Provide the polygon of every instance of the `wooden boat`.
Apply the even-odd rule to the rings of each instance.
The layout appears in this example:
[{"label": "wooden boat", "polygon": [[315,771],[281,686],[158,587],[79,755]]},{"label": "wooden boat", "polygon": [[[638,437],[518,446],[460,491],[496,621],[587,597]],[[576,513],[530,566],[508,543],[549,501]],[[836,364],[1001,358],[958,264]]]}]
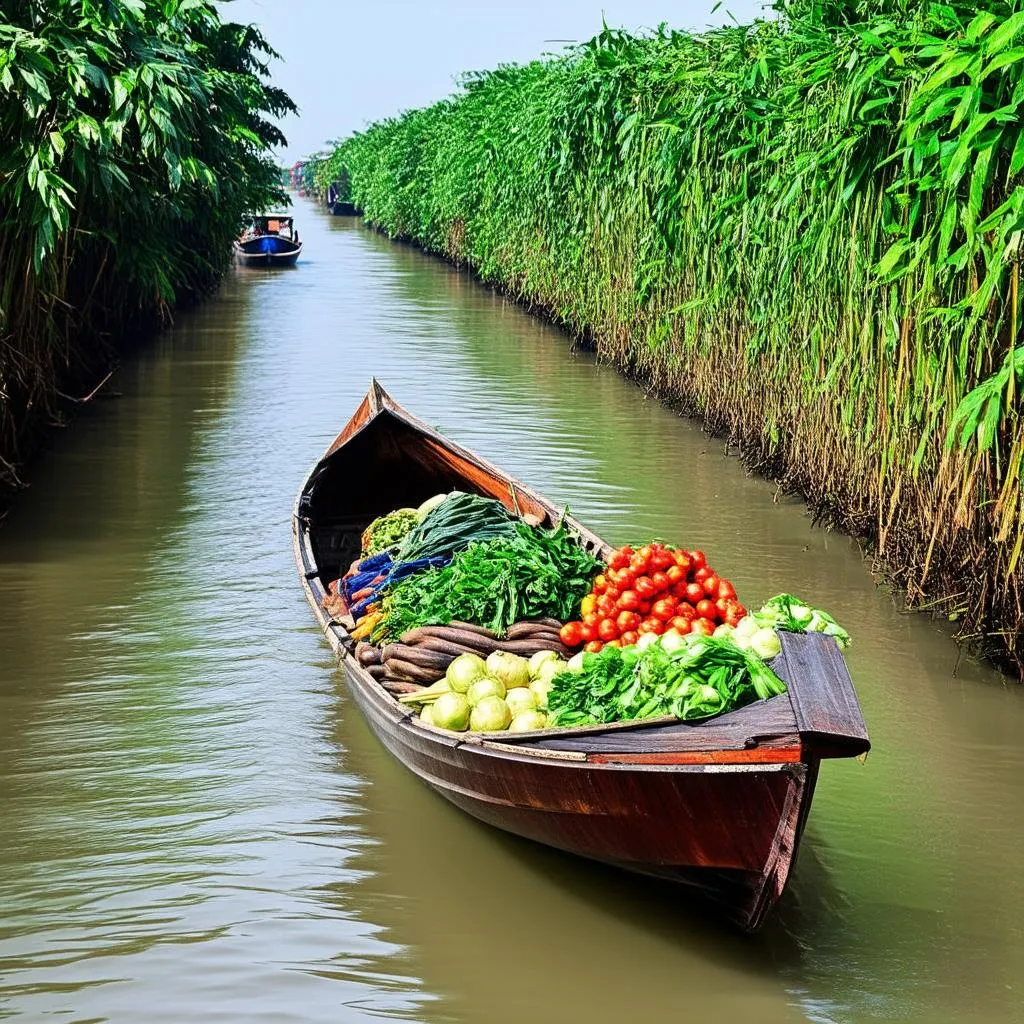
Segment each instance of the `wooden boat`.
[{"label": "wooden boat", "polygon": [[348,188],[347,182],[332,182],[328,187],[326,195],[326,206],[334,216],[357,216],[359,211],[352,202],[342,199]]},{"label": "wooden boat", "polygon": [[295,264],[302,250],[302,244],[294,227],[293,218],[285,215],[267,215],[253,218],[243,235],[233,243],[236,257],[244,266],[290,266]]},{"label": "wooden boat", "polygon": [[[634,871],[677,881],[716,906],[744,930],[755,931],[784,890],[808,816],[822,758],[858,756],[869,749],[868,736],[850,677],[835,641],[823,635],[782,634],[782,653],[772,664],[789,691],[699,724],[666,719],[521,733],[454,734],[425,725],[366,672],[353,656],[349,619],[332,617],[323,606],[328,587],[358,555],[361,531],[376,516],[456,488],[496,497],[513,512],[555,522],[562,511],[519,481],[441,435],[405,411],[374,381],[357,411],[307,477],[293,510],[294,549],[305,593],[346,674],[350,690],[377,737],[394,756],[436,792],[483,822],[556,848]],[[602,557],[611,550],[600,538],[570,518],[586,549]]]}]

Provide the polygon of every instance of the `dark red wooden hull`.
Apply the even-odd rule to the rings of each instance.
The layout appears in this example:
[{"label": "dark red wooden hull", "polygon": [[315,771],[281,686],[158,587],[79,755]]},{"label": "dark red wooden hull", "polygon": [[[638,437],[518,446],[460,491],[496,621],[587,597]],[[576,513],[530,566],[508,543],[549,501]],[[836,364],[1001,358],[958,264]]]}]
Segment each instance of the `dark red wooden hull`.
[{"label": "dark red wooden hull", "polygon": [[[511,503],[537,513],[552,511],[545,500],[412,419],[383,394],[373,394],[312,474],[295,508],[295,547],[307,595],[345,670],[351,692],[375,734],[396,758],[437,793],[483,822],[567,852],[683,884],[716,905],[742,929],[754,931],[783,892],[809,811],[821,757],[853,755],[867,749],[867,734],[834,642],[824,637],[787,637],[776,670],[789,683],[790,693],[696,726],[672,721],[621,727],[545,731],[531,734],[454,734],[424,726],[364,671],[350,654],[346,624],[332,620],[323,607],[325,563],[353,528],[338,498],[345,488],[328,488],[318,516],[310,485],[323,478],[323,465],[384,411],[394,411],[463,474],[462,482],[500,497],[515,489]],[[381,444],[380,451],[399,457],[413,442],[399,432],[401,444]],[[495,482],[489,489],[459,463],[465,458]],[[807,699],[816,686],[827,686],[827,696]],[[388,498],[384,510],[413,501]]]}]

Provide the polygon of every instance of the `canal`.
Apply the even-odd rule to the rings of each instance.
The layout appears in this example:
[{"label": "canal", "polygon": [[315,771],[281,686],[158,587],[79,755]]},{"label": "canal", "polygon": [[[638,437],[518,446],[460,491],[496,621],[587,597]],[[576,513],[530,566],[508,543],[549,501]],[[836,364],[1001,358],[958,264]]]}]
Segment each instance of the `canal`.
[{"label": "canal", "polygon": [[[875,585],[855,542],[813,527],[802,505],[753,477],[714,440],[584,354],[572,354],[564,336],[442,263],[300,203],[305,256],[294,272],[236,271],[210,303],[185,315],[116,376],[117,399],[95,403],[56,443],[0,531],[0,1017],[70,1021],[527,1021],[1024,1021],[1024,689],[959,656],[947,633]],[[289,508],[305,472],[358,403],[372,374],[411,410],[571,509],[615,544],[655,536],[705,549],[750,606],[785,589],[831,611],[855,636],[848,657],[876,748],[865,762],[826,762],[791,890],[761,936],[742,939],[689,910],[669,891],[487,830],[428,792],[383,753],[354,708],[296,582],[290,543]]]}]

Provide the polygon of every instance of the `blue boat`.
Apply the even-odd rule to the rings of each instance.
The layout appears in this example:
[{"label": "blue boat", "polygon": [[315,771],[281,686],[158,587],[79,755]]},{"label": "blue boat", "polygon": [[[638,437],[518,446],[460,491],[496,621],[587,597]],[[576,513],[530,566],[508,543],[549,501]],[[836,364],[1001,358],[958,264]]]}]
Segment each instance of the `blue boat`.
[{"label": "blue boat", "polygon": [[303,248],[291,216],[272,214],[253,218],[240,238],[234,242],[235,255],[241,264],[249,266],[293,266]]}]

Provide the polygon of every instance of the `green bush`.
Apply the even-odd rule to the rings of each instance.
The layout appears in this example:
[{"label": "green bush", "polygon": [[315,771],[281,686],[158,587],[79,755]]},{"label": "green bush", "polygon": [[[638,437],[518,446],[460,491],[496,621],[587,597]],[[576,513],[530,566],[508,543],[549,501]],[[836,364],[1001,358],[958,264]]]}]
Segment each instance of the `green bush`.
[{"label": "green bush", "polygon": [[284,198],[269,147],[285,140],[265,117],[294,109],[286,94],[268,85],[266,61],[274,53],[254,28],[222,22],[211,2],[192,0],[5,0],[0,16],[0,296],[0,486],[17,483],[17,467],[34,440],[40,422],[57,413],[59,389],[91,384],[117,343],[168,316],[173,304],[206,293],[225,269],[244,214]]}]

